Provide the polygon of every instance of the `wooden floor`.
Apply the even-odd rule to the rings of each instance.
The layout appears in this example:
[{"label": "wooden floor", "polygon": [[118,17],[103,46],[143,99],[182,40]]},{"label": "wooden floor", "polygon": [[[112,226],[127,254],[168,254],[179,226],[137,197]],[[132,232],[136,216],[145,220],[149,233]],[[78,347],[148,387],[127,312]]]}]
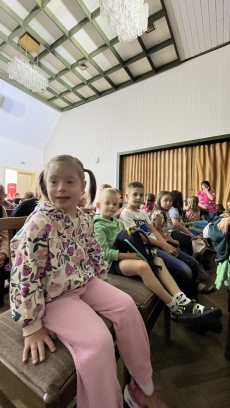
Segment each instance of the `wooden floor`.
[{"label": "wooden floor", "polygon": [[[199,336],[186,330],[183,326],[172,322],[171,327],[172,337],[172,343],[171,347],[166,347],[164,343],[163,326],[163,316],[160,317],[155,327],[150,336],[151,350],[151,356],[154,373],[154,380],[156,384],[160,385],[161,389],[162,398],[170,408],[230,408],[230,362],[225,359],[224,353],[226,338],[227,312],[227,293],[225,288],[208,296],[200,296],[200,302],[202,303],[221,307],[223,311],[223,319],[224,329],[221,334],[208,333],[204,336]],[[30,392],[25,392],[25,386],[18,380],[18,385],[13,389],[11,386],[11,376],[4,367],[0,365],[0,388],[13,402],[17,408],[42,408]],[[0,313],[7,309],[7,305],[4,308],[0,308]]]}]

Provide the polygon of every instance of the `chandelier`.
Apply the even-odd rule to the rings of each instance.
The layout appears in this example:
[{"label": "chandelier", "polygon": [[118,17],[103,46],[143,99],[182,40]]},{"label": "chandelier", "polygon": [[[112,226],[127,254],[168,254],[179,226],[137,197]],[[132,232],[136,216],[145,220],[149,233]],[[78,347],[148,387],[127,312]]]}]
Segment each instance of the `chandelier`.
[{"label": "chandelier", "polygon": [[144,4],[144,0],[100,0],[101,15],[107,19],[107,23],[118,36],[119,41],[128,42],[126,41],[131,41],[142,35],[147,29],[148,21],[148,4]]},{"label": "chandelier", "polygon": [[21,84],[33,92],[44,92],[48,86],[48,80],[44,73],[40,70],[36,64],[31,64],[27,59],[27,61],[22,58],[14,57],[12,61],[7,64],[7,71],[9,74],[9,79],[14,80]]}]

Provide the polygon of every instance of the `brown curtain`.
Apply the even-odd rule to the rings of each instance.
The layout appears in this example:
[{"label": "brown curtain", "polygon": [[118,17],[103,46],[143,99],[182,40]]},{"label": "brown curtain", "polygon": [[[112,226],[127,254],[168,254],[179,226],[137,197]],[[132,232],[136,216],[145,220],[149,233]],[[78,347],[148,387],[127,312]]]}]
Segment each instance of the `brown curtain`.
[{"label": "brown curtain", "polygon": [[203,180],[208,180],[211,186],[216,192],[216,203],[222,203],[226,209],[226,202],[230,200],[230,141],[215,144],[203,145],[145,153],[137,154],[123,157],[122,164],[122,192],[125,197],[127,184],[135,180],[144,183],[146,193],[153,193],[156,195],[163,190],[178,190],[182,192],[184,198],[194,195],[200,190],[200,185]]},{"label": "brown curtain", "polygon": [[200,190],[200,185],[203,180],[207,180],[210,182],[210,186],[216,191],[216,203],[222,203],[226,209],[226,204],[230,199],[230,142],[222,142],[214,144],[206,145],[202,145],[194,147],[193,158],[193,186],[195,194]]},{"label": "brown curtain", "polygon": [[126,192],[126,188],[129,183],[134,180],[142,182],[144,184],[146,193],[153,193],[156,195],[163,190],[167,190],[171,191],[176,189],[182,192],[184,197],[187,197],[192,194],[192,178],[191,173],[192,151],[192,147],[186,147],[182,148],[161,151],[135,154],[136,155],[125,156],[122,161],[122,192],[124,197]]}]

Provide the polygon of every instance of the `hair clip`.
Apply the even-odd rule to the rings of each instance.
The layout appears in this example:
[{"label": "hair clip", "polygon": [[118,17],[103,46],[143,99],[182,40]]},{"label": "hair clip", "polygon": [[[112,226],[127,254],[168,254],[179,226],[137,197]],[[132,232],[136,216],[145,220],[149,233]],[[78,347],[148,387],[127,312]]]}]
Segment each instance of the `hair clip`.
[{"label": "hair clip", "polygon": [[49,159],[51,160],[46,163],[46,167],[48,167],[51,163],[53,160],[54,159]]}]

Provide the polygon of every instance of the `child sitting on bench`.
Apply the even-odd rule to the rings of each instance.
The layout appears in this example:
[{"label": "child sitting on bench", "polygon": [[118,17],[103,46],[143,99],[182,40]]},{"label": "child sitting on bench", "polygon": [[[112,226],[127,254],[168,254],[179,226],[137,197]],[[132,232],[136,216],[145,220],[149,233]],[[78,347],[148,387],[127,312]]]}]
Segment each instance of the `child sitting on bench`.
[{"label": "child sitting on bench", "polygon": [[[145,285],[161,299],[170,309],[172,318],[176,320],[184,322],[197,320],[207,322],[219,320],[222,314],[221,310],[203,306],[195,301],[188,298],[180,289],[173,278],[168,271],[162,259],[158,257],[153,258],[155,265],[160,266],[158,273],[159,279],[155,276],[150,267],[137,253],[122,253],[114,248],[117,235],[126,229],[122,221],[113,216],[117,210],[119,202],[119,196],[116,189],[108,188],[101,191],[98,198],[97,206],[100,210],[100,215],[94,217],[94,226],[101,246],[104,251],[106,259],[110,267],[109,272],[115,274],[123,276],[132,276],[137,275],[141,277]],[[133,201],[133,205],[138,207],[140,202],[143,197],[138,192]],[[140,213],[148,221],[148,215],[140,210],[132,211]],[[129,203],[128,206],[123,212],[131,211]],[[130,227],[137,228],[134,222]],[[151,224],[149,220],[148,224]]]},{"label": "child sitting on bench", "polygon": [[[23,227],[15,236],[11,242],[12,265],[11,284],[11,309],[14,320],[22,323],[24,339],[23,361],[27,361],[29,352],[31,352],[33,365],[45,360],[45,343],[53,353],[56,348],[53,340],[57,336],[72,354],[77,374],[77,407],[82,408],[123,408],[123,398],[118,380],[113,339],[108,329],[96,312],[100,313],[113,322],[118,348],[124,362],[132,377],[130,383],[125,386],[124,397],[129,407],[158,408],[159,395],[153,384],[149,342],[145,326],[140,314],[132,298],[122,291],[102,280],[106,278],[108,267],[93,228],[92,220],[77,207],[86,187],[85,173],[89,173],[90,183],[90,201],[94,201],[96,189],[96,181],[92,172],[84,168],[83,164],[75,157],[64,155],[52,158],[40,176],[40,186],[46,201],[40,203],[29,217]],[[162,402],[161,407],[167,408]]]}]

